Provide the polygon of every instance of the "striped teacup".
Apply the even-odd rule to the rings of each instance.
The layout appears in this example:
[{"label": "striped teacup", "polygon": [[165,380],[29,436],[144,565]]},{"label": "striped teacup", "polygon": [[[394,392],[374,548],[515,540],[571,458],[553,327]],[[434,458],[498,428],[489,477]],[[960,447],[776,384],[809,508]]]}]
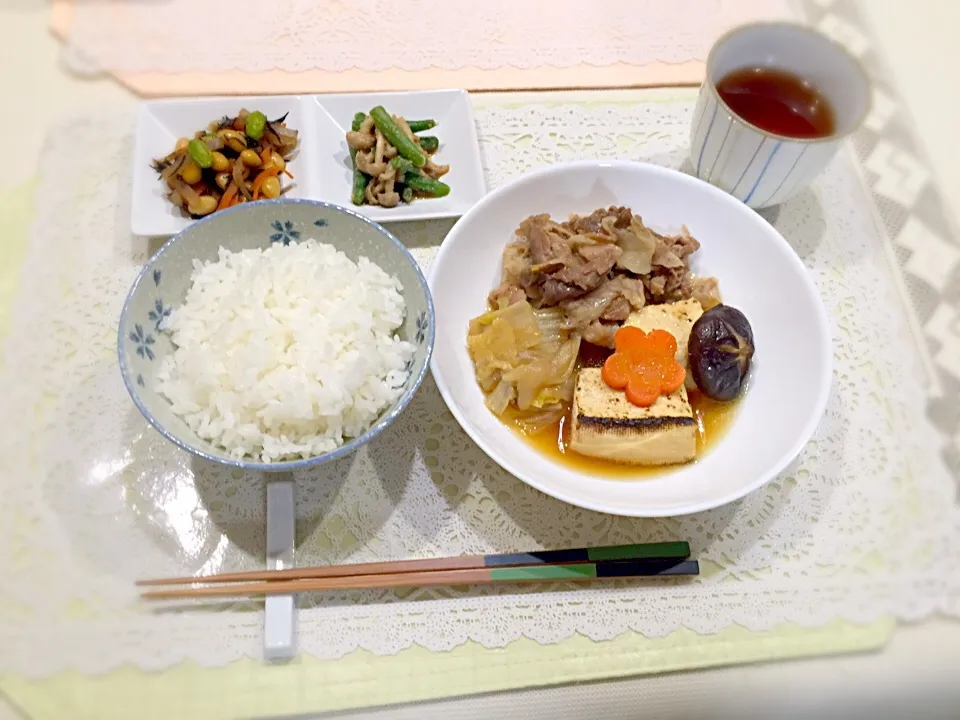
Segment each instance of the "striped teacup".
[{"label": "striped teacup", "polygon": [[[869,108],[871,90],[861,65],[838,44],[810,28],[788,23],[762,23],[739,27],[724,35],[713,47],[707,59],[706,77],[701,87],[692,122],[690,159],[697,177],[723,189],[753,208],[762,208],[780,203],[808,185],[825,167],[843,139],[860,125]],[[766,67],[788,71],[806,80],[824,96],[834,110],[835,131],[828,136],[809,139],[794,138],[765,131],[735,114],[718,94],[716,84],[733,70]]]}]

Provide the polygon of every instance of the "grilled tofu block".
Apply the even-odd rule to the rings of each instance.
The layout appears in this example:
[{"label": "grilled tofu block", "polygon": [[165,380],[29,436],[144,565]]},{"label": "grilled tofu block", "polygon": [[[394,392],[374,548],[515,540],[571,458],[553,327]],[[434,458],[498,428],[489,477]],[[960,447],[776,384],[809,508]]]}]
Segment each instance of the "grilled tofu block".
[{"label": "grilled tofu block", "polygon": [[688,342],[693,325],[703,313],[703,308],[697,300],[691,299],[673,303],[656,305],[648,305],[630,315],[624,324],[637,327],[648,333],[655,329],[664,329],[676,338],[678,347],[676,359],[687,371],[685,384],[688,390],[696,389],[696,385],[689,370],[688,351]]},{"label": "grilled tofu block", "polygon": [[642,465],[661,465],[687,462],[694,459],[696,451],[696,430],[692,410],[684,386],[669,396],[662,396],[649,408],[638,407],[628,401],[624,392],[612,389],[602,380],[600,368],[583,368],[578,374],[572,408],[572,426],[569,448],[581,454],[627,464]]},{"label": "grilled tofu block", "polygon": [[693,325],[703,313],[700,303],[692,299],[675,303],[647,306],[629,316],[625,324],[638,327],[646,332],[663,328],[677,339],[677,361],[688,370],[686,386],[668,396],[662,396],[649,408],[638,407],[629,402],[623,392],[611,389],[603,380],[599,368],[584,368],[578,374],[573,403],[570,448],[581,454],[623,463],[639,465],[660,465],[687,462],[694,459],[696,451],[696,427],[686,389],[695,387],[688,366],[688,341]]}]

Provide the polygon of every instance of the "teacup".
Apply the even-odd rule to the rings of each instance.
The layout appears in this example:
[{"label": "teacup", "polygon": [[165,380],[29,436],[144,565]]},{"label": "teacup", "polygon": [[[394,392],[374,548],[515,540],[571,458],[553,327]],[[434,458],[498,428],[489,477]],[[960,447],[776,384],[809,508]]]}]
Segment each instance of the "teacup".
[{"label": "teacup", "polygon": [[[723,189],[754,209],[779,204],[806,187],[826,166],[844,138],[859,127],[870,107],[870,86],[862,66],[841,46],[820,33],[800,25],[785,23],[760,23],[735,28],[720,38],[710,51],[692,122],[690,159],[697,177]],[[821,94],[832,110],[833,126],[831,133],[821,137],[792,137],[765,130],[735,113],[721,97],[716,85],[732,72],[744,68],[778,69],[796,75]]]}]

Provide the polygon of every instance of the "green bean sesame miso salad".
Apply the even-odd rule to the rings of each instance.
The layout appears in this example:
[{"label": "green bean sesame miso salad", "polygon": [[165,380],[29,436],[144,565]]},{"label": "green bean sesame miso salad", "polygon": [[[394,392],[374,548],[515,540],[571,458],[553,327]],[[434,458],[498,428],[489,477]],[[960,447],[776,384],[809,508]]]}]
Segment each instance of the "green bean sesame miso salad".
[{"label": "green bean sesame miso salad", "polygon": [[206,130],[197,132],[192,139],[180,138],[170,154],[153,162],[153,166],[169,189],[167,196],[171,203],[195,217],[204,216],[240,203],[266,198],[278,198],[283,191],[281,176],[293,177],[286,165],[298,145],[298,131],[286,128],[286,115],[270,122],[262,112],[243,109],[234,117],[227,116],[209,124]]},{"label": "green bean sesame miso salad", "polygon": [[439,179],[449,171],[449,166],[433,163],[433,157],[440,145],[436,136],[418,134],[432,129],[437,125],[433,119],[409,120],[388,113],[381,105],[366,113],[358,112],[353,118],[351,130],[345,133],[353,167],[352,202],[356,205],[374,205],[391,209],[402,202],[409,203],[418,198],[434,198],[449,195],[450,187]]}]

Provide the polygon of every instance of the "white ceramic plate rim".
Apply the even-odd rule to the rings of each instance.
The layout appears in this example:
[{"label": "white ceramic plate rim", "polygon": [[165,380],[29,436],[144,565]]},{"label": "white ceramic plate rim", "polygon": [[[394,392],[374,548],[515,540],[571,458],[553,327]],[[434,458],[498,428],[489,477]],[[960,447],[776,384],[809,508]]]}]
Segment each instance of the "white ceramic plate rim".
[{"label": "white ceramic plate rim", "polygon": [[[789,243],[762,216],[756,215],[755,220],[768,228],[773,241],[781,244],[787,260],[802,279],[802,284],[815,309],[819,334],[829,340],[822,347],[821,361],[828,381],[820,384],[812,413],[791,447],[771,468],[737,490],[707,500],[663,508],[631,509],[606,504],[558,490],[543,480],[522,471],[484,440],[460,408],[438,368],[439,354],[435,352],[431,359],[431,372],[444,402],[468,436],[493,460],[517,478],[546,494],[573,505],[600,512],[630,517],[666,517],[690,514],[716,508],[742,498],[778,476],[798,456],[815,432],[826,409],[832,382],[832,350],[830,325],[827,313],[818,291],[806,268]],[[755,212],[727,193],[698,179],[675,170],[647,163],[624,161],[582,160],[550,166],[526,174],[490,192],[457,222],[466,222],[500,197],[513,191],[516,185],[529,183],[551,175],[584,169],[644,167],[647,171],[677,180],[702,193],[712,194],[721,202],[737,207],[743,212]],[[452,244],[443,243],[435,259],[428,280],[432,291],[435,274],[442,265],[442,261]]]}]

